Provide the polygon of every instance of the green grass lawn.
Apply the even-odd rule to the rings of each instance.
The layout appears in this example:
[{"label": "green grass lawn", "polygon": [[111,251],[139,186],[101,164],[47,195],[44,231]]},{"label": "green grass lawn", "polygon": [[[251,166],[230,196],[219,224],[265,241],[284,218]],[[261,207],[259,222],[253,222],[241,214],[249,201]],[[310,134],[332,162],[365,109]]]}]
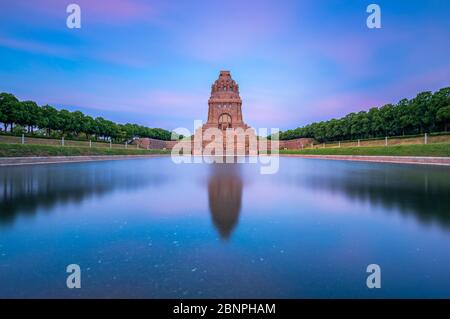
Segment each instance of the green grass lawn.
[{"label": "green grass lawn", "polygon": [[145,150],[129,149],[99,148],[77,147],[66,146],[66,147],[57,146],[35,145],[7,144],[0,144],[0,157],[19,157],[42,156],[81,156],[104,155],[135,155],[158,154],[170,154],[170,150]]},{"label": "green grass lawn", "polygon": [[413,145],[405,145],[369,147],[360,147],[338,148],[328,148],[296,150],[280,150],[280,154],[330,155],[358,155],[381,156],[425,156],[446,157],[450,157],[450,143],[441,143],[443,144]]},{"label": "green grass lawn", "polygon": [[[332,148],[328,148],[297,150],[280,150],[280,154],[297,154],[320,155],[356,155],[389,156],[427,156],[450,157],[450,143],[444,143],[440,144],[416,145],[406,145],[371,147]],[[35,145],[5,144],[0,144],[0,157],[16,157],[39,156],[79,156],[102,155],[134,155],[157,154],[170,154],[170,150],[147,150],[104,148],[70,147]]]}]

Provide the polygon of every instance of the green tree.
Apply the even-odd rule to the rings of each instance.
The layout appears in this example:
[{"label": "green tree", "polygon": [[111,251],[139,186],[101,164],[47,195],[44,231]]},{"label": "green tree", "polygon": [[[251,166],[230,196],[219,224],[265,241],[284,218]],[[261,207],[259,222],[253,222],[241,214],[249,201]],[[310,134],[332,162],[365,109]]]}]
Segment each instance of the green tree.
[{"label": "green tree", "polygon": [[37,122],[37,126],[41,129],[45,129],[47,133],[47,136],[50,136],[52,130],[57,130],[58,128],[58,112],[54,107],[47,105],[41,107],[41,112],[39,113],[39,117]]},{"label": "green tree", "polygon": [[431,116],[430,107],[430,103],[432,96],[432,92],[422,92],[417,95],[411,102],[411,107],[412,105],[411,112],[413,117],[413,121],[416,126],[417,124],[418,132],[423,133],[424,131],[428,131],[432,121]]},{"label": "green tree", "polygon": [[70,121],[70,125],[68,128],[74,135],[78,136],[81,132],[86,132],[84,123],[85,121],[85,117],[83,113],[79,111],[75,111],[70,114],[71,119]]},{"label": "green tree", "polygon": [[56,123],[56,129],[62,132],[62,136],[67,136],[67,132],[68,134],[72,128],[72,114],[68,110],[62,109],[57,114]]},{"label": "green tree", "polygon": [[20,102],[20,112],[19,110],[20,117],[20,121],[17,122],[23,126],[27,126],[28,127],[27,132],[29,133],[33,133],[33,130],[38,124],[39,119],[41,110],[39,107],[35,102],[31,101],[23,101],[25,102]]},{"label": "green tree", "polygon": [[448,130],[448,126],[450,122],[450,105],[449,105],[439,109],[439,110],[437,113],[437,120],[444,125],[444,130],[446,131]]},{"label": "green tree", "polygon": [[96,123],[94,119],[90,116],[85,116],[84,119],[83,127],[83,131],[86,135],[86,137],[88,140],[91,136],[96,134]]},{"label": "green tree", "polygon": [[5,132],[8,130],[8,126],[11,125],[10,127],[11,133],[13,129],[14,120],[15,120],[19,102],[17,98],[13,95],[8,93],[1,93],[0,96],[0,109],[1,117],[0,121],[4,124],[4,128]]},{"label": "green tree", "polygon": [[374,137],[378,137],[382,135],[383,129],[383,124],[379,109],[375,107],[374,107],[369,110],[368,115],[369,122],[370,128],[370,132],[373,138]]}]

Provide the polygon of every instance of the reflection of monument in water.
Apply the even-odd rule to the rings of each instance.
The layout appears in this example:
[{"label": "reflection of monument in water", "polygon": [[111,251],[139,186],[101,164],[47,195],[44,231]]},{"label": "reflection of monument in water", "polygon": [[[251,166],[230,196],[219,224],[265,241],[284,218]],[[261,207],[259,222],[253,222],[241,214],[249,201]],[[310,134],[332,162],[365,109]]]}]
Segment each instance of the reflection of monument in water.
[{"label": "reflection of monument in water", "polygon": [[208,182],[209,206],[213,222],[219,232],[222,239],[228,239],[238,222],[241,207],[242,193],[242,189],[243,185],[239,170],[239,166],[234,164],[214,164],[212,167],[212,172]]}]

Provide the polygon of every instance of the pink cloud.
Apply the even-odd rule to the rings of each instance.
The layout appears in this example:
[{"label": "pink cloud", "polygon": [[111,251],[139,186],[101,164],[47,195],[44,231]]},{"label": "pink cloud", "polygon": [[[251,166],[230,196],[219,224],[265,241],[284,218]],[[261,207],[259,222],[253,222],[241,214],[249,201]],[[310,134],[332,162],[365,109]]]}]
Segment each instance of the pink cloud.
[{"label": "pink cloud", "polygon": [[428,90],[434,90],[442,88],[446,86],[450,86],[450,64],[445,66],[440,66],[434,69],[423,74],[416,74],[412,76],[408,76],[408,78],[389,88],[388,90],[388,94],[394,94],[398,92],[412,92],[415,94]]},{"label": "pink cloud", "polygon": [[115,19],[133,19],[145,17],[148,18],[152,15],[156,13],[156,7],[146,2],[135,0],[98,0],[94,1],[86,0],[78,0],[80,5],[81,6],[86,7],[87,10],[92,11],[92,15],[99,16],[109,17]]},{"label": "pink cloud", "polygon": [[147,57],[143,55],[138,52],[134,52],[116,51],[106,50],[92,51],[90,50],[86,53],[87,57],[98,61],[112,64],[125,66],[133,68],[142,68],[147,67],[153,64],[152,59]]},{"label": "pink cloud", "polygon": [[80,50],[76,50],[72,47],[67,45],[60,45],[39,41],[11,37],[0,35],[0,46],[23,51],[35,54],[42,54],[71,60],[80,59],[92,59],[101,62],[103,62],[131,67],[144,67],[148,66],[152,63],[148,58],[141,56],[136,52],[113,51],[103,50],[88,50],[84,52]]},{"label": "pink cloud", "polygon": [[208,94],[198,94],[190,92],[184,92],[177,89],[175,90],[151,90],[144,92],[136,92],[135,98],[130,99],[128,94],[123,97],[126,110],[132,112],[143,113],[148,115],[159,116],[180,117],[188,119],[192,121],[196,119],[206,119],[208,104]]},{"label": "pink cloud", "polygon": [[45,101],[38,101],[41,103],[48,103],[58,105],[76,105],[90,108],[91,109],[121,112],[138,114],[157,118],[172,117],[179,117],[189,119],[190,123],[195,119],[206,119],[208,104],[207,105],[208,95],[195,94],[188,92],[181,92],[178,90],[152,90],[148,91],[132,90],[126,89],[123,94],[116,94],[112,96],[106,92],[99,92],[93,93],[86,88],[79,88],[76,95],[68,93],[64,94],[61,90],[56,90],[54,86],[51,91],[57,91],[57,95],[50,92],[44,93]]},{"label": "pink cloud", "polygon": [[369,74],[373,75],[375,71],[371,66],[371,62],[376,52],[377,43],[367,43],[367,39],[359,35],[347,34],[348,35],[329,37],[316,37],[307,43],[310,51],[317,56],[326,58],[328,60],[332,61],[341,67],[347,73],[354,75],[365,75]]},{"label": "pink cloud", "polygon": [[312,101],[303,103],[304,107],[307,111],[307,118],[304,119],[306,123],[305,124],[309,123],[312,119],[316,119],[313,121],[327,120],[342,117],[351,112],[358,112],[362,110],[367,110],[374,106],[378,107],[390,102],[384,94],[383,98],[379,97],[373,97],[377,93],[370,94],[359,92],[345,92],[318,98]]},{"label": "pink cloud", "polygon": [[213,3],[205,4],[203,9],[209,13],[188,21],[182,26],[176,23],[167,27],[176,32],[176,43],[194,57],[211,62],[222,62],[225,60],[251,52],[256,50],[270,39],[284,31],[287,27],[291,15],[286,5],[285,8],[274,2],[250,1],[238,2],[229,0],[221,7]]},{"label": "pink cloud", "polygon": [[265,89],[261,87],[255,87],[253,88],[249,88],[242,93],[241,96],[243,102],[242,109],[244,120],[247,124],[256,128],[277,128],[286,123],[286,119],[292,119],[293,103],[298,100],[295,96],[299,93],[291,88],[288,90],[277,90],[273,88]]},{"label": "pink cloud", "polygon": [[77,3],[81,8],[81,15],[92,18],[94,22],[106,23],[113,24],[117,22],[131,21],[154,18],[159,9],[155,2],[149,3],[142,0],[81,0],[64,2],[59,0],[49,0],[31,1],[17,0],[11,5],[19,7],[20,11],[29,10],[53,16],[63,16],[67,15],[66,8],[70,3]]},{"label": "pink cloud", "polygon": [[251,126],[257,128],[261,127],[268,128],[276,128],[285,123],[292,113],[280,103],[271,101],[265,101],[262,99],[257,99],[247,103],[243,104],[242,108],[243,108],[244,121]]},{"label": "pink cloud", "polygon": [[1,35],[0,38],[0,46],[11,48],[13,49],[25,51],[33,53],[37,53],[55,56],[61,56],[68,57],[72,56],[71,49],[61,46],[23,39],[9,37]]}]

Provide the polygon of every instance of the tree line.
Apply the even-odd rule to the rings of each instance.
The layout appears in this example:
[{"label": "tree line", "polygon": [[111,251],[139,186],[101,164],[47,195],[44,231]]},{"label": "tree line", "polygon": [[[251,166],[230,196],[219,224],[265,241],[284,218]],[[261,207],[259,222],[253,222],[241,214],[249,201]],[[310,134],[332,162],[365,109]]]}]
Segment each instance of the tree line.
[{"label": "tree line", "polygon": [[3,131],[18,134],[26,133],[36,135],[41,135],[51,137],[58,137],[81,138],[119,142],[129,141],[139,137],[145,137],[163,140],[171,140],[171,132],[158,128],[150,128],[134,124],[118,124],[106,119],[99,117],[94,118],[79,111],[70,112],[64,109],[59,110],[49,105],[40,106],[32,101],[19,101],[13,94],[5,93],[0,93],[0,123],[3,123]]},{"label": "tree line", "polygon": [[448,130],[450,122],[450,87],[447,87],[433,93],[429,91],[420,93],[414,98],[409,100],[405,98],[396,104],[388,104],[379,108],[374,107],[367,111],[363,111],[348,114],[342,118],[329,120],[311,124],[291,130],[280,132],[279,138],[283,140],[293,139],[303,137],[313,138],[320,142],[373,138],[389,136],[410,135],[446,131]]}]

